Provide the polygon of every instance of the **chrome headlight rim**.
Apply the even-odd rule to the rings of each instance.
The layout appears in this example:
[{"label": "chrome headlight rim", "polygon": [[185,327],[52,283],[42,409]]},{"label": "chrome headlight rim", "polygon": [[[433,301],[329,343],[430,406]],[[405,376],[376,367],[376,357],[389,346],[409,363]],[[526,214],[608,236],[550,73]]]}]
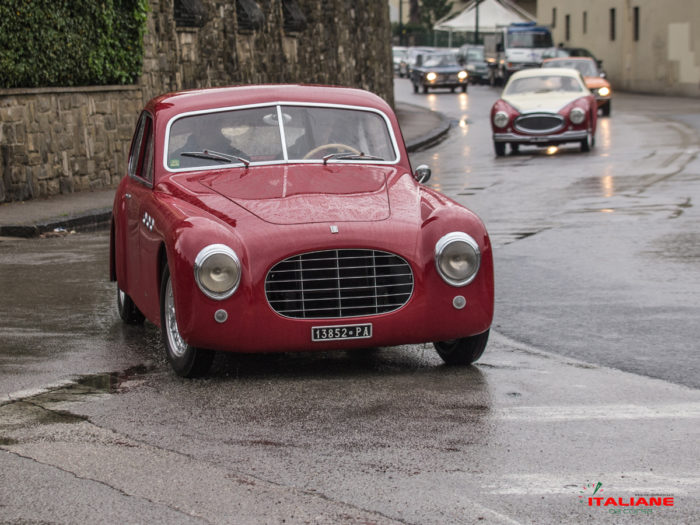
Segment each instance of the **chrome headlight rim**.
[{"label": "chrome headlight rim", "polygon": [[[440,238],[436,244],[434,262],[439,275],[448,284],[454,287],[462,287],[471,283],[476,277],[480,268],[481,254],[478,244],[474,238],[463,232],[451,232]],[[463,242],[473,249],[476,260],[473,272],[463,279],[455,279],[445,274],[440,263],[446,249],[455,242]]]},{"label": "chrome headlight rim", "polygon": [[494,114],[493,119],[493,124],[498,128],[504,128],[507,126],[510,119],[508,114],[504,111],[499,111]]},{"label": "chrome headlight rim", "polygon": [[[240,284],[241,270],[241,266],[240,261],[235,251],[228,246],[223,244],[212,244],[201,249],[196,258],[193,266],[195,280],[200,290],[205,295],[210,298],[217,300],[223,300],[232,296],[237,290]],[[219,292],[213,291],[206,287],[201,279],[200,272],[209,257],[214,255],[224,255],[230,258],[235,266],[237,273],[235,281],[229,289],[223,292]]]},{"label": "chrome headlight rim", "polygon": [[583,123],[585,119],[585,112],[582,108],[578,107],[574,107],[569,114],[569,118],[572,123],[577,125]]}]

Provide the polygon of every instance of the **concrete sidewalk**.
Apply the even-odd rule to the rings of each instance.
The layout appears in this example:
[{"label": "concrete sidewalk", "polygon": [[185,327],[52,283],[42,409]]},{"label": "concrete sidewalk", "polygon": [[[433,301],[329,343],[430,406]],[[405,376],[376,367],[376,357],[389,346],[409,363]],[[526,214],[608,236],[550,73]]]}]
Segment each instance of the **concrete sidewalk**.
[{"label": "concrete sidewalk", "polygon": [[[0,237],[31,237],[50,232],[65,230],[98,228],[107,225],[110,220],[115,188],[82,192],[54,196],[50,198],[0,204]],[[450,121],[444,116],[421,107],[397,102],[396,112],[407,147],[410,152],[426,146],[439,139],[449,130]]]}]

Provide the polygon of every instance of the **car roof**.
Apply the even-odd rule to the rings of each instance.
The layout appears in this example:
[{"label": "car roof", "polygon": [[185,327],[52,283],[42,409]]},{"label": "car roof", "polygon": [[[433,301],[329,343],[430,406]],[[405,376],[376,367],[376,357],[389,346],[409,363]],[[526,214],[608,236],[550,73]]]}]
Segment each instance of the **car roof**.
[{"label": "car roof", "polygon": [[554,75],[575,77],[576,78],[580,78],[580,74],[578,70],[571,68],[534,68],[522,70],[514,74],[511,78],[525,78],[541,76],[549,76]]},{"label": "car roof", "polygon": [[592,57],[585,56],[569,56],[567,57],[556,57],[544,59],[543,62],[564,61],[591,61],[596,62]]},{"label": "car roof", "polygon": [[366,107],[382,111],[388,115],[393,115],[389,105],[377,95],[364,90],[344,87],[294,84],[269,84],[267,85],[251,85],[215,88],[197,89],[164,94],[154,98],[147,104],[147,108],[156,113],[164,113],[168,115],[176,115],[181,113],[220,108],[283,102],[306,104],[319,104],[342,105]]}]

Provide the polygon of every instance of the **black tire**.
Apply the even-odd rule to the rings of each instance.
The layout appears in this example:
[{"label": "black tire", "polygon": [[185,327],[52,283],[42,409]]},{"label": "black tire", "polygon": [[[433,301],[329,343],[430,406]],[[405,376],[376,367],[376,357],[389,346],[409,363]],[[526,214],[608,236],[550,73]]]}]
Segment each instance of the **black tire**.
[{"label": "black tire", "polygon": [[202,376],[208,372],[214,357],[213,351],[193,347],[185,342],[180,336],[175,317],[175,310],[172,295],[172,287],[168,265],[165,265],[161,281],[160,294],[161,334],[167,358],[173,369],[179,376],[190,378]]},{"label": "black tire", "polygon": [[496,156],[501,157],[505,155],[506,146],[506,142],[494,142],[494,147],[496,155]]},{"label": "black tire", "polygon": [[121,290],[117,283],[117,306],[119,314],[124,323],[134,325],[144,324],[145,317],[141,311],[137,308],[130,296]]},{"label": "black tire", "polygon": [[451,93],[454,93],[456,88],[455,87],[451,87],[450,90]]},{"label": "black tire", "polygon": [[468,88],[467,84],[463,84],[461,89],[463,93],[467,93],[467,88]]},{"label": "black tire", "polygon": [[418,93],[419,91],[419,86],[415,83],[413,83],[413,91],[414,93]]},{"label": "black tire", "polygon": [[611,112],[611,101],[608,101],[607,103],[602,106],[602,115],[608,117],[610,116]]},{"label": "black tire", "polygon": [[422,90],[424,94],[427,94],[429,89],[427,85],[423,85]]},{"label": "black tire", "polygon": [[511,142],[513,143],[510,143],[510,149],[512,154],[517,154],[519,151],[519,143],[515,142]]},{"label": "black tire", "polygon": [[468,365],[473,363],[479,359],[485,350],[488,340],[490,329],[481,334],[454,340],[433,343],[438,354],[447,365]]},{"label": "black tire", "polygon": [[594,146],[594,139],[591,133],[589,132],[588,131],[586,139],[580,141],[580,148],[581,152],[590,152],[592,147]]}]

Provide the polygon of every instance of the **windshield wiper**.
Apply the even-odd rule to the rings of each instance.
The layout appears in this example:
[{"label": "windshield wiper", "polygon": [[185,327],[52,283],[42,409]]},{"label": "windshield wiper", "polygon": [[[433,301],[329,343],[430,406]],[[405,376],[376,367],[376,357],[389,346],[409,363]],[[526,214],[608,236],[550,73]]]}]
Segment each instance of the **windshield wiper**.
[{"label": "windshield wiper", "polygon": [[192,157],[223,162],[239,162],[244,164],[246,168],[250,165],[250,161],[242,157],[213,151],[211,150],[204,150],[200,152],[184,152],[180,153],[181,156]]},{"label": "windshield wiper", "polygon": [[374,160],[383,161],[384,159],[380,157],[371,155],[367,155],[363,153],[356,154],[354,153],[333,153],[335,154],[330,154],[323,157],[323,161],[324,165],[327,164],[328,160],[334,159],[339,160]]}]

